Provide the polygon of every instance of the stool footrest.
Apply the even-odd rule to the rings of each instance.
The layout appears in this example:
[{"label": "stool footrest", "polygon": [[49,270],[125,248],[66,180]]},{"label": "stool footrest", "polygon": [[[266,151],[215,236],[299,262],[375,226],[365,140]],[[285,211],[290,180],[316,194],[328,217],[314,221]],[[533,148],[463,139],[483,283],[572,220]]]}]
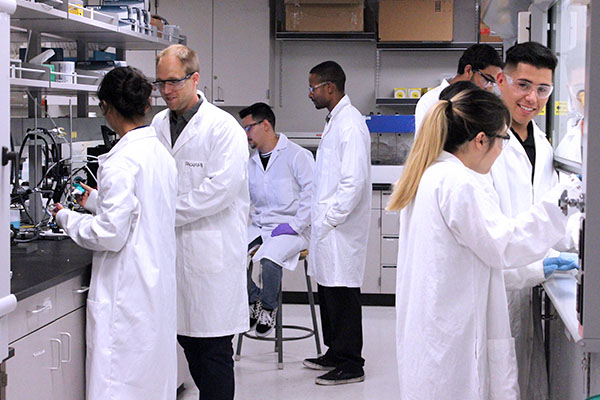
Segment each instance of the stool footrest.
[{"label": "stool footrest", "polygon": [[[295,336],[289,337],[284,336],[280,339],[283,341],[289,341],[300,340],[308,338],[314,336],[314,330],[310,328],[301,326],[291,325],[282,325],[282,329],[297,330],[308,332],[307,334],[300,336]],[[260,337],[250,333],[246,332],[247,333],[243,333],[244,336],[252,339],[266,341],[273,341],[273,342],[277,341],[277,337]]]}]

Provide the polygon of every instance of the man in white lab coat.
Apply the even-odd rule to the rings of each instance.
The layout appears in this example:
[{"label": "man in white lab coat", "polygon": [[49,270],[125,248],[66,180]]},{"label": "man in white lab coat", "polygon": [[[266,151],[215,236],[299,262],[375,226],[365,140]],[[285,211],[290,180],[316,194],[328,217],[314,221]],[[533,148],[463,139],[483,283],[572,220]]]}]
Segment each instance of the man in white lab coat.
[{"label": "man in white lab coat", "polygon": [[349,98],[344,92],[346,77],[340,65],[332,61],[326,61],[312,68],[309,77],[309,97],[317,109],[325,108],[329,111],[316,158],[316,167],[313,185],[311,216],[312,223],[309,256],[309,273],[317,281],[324,342],[329,350],[320,358],[304,359],[304,365],[308,368],[331,371],[315,379],[317,384],[330,385],[359,382],[364,380],[364,360],[361,355],[363,341],[360,290],[364,275],[371,206],[370,135],[363,116],[351,103]]},{"label": "man in white lab coat", "polygon": [[[553,89],[553,72],[557,63],[557,59],[550,49],[538,43],[529,42],[516,45],[507,51],[504,70],[496,76],[502,99],[511,113],[513,123],[509,132],[511,139],[490,170],[495,189],[498,194],[501,209],[506,216],[513,217],[530,208],[532,204],[537,203],[557,182],[557,174],[553,167],[553,159],[552,148],[544,132],[542,132],[533,120],[545,106]],[[541,260],[526,267],[504,272],[511,325],[511,331],[515,341],[519,372],[519,383],[522,400],[548,399],[548,385],[539,312],[534,313],[532,309],[532,287],[542,283],[552,272],[554,268]],[[571,249],[574,245],[574,241],[567,238],[559,246],[564,250]]]},{"label": "man in white lab coat", "polygon": [[451,84],[461,81],[471,81],[483,89],[491,91],[496,83],[495,78],[500,71],[503,65],[502,60],[498,52],[491,46],[487,44],[476,44],[471,46],[464,52],[459,60],[457,74],[450,81],[443,79],[441,84],[423,95],[416,105],[415,114],[415,135],[418,131],[427,112],[439,99],[441,91]]},{"label": "man in white lab coat", "polygon": [[249,275],[248,280],[248,292],[250,307],[250,329],[256,328],[256,336],[265,337],[274,329],[278,304],[278,297],[282,276],[282,267],[291,271],[296,268],[301,250],[308,249],[308,240],[310,236],[310,212],[314,166],[314,158],[309,151],[292,142],[284,135],[275,133],[275,115],[266,103],[256,103],[243,109],[239,113],[250,147],[256,150],[249,160],[248,175],[251,201],[253,206],[250,216],[252,222],[248,230],[249,249],[261,245],[253,259],[261,262],[263,286],[260,290]]},{"label": "man in white lab coat", "polygon": [[179,186],[176,210],[177,266],[177,296],[178,340],[184,350],[192,376],[199,389],[201,399],[234,399],[233,351],[232,340],[234,335],[248,330],[248,307],[246,285],[246,248],[249,201],[247,177],[248,149],[244,131],[232,116],[209,103],[201,92],[197,91],[199,64],[195,52],[183,45],[172,45],[158,54],[155,84],[169,107],[155,116],[152,123],[161,141],[174,157],[177,165]]}]

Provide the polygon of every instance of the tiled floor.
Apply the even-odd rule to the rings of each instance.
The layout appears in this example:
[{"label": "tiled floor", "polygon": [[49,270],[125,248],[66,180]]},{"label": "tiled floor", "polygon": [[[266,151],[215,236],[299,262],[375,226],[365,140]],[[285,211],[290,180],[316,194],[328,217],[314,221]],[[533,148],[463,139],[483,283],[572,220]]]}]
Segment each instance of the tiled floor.
[{"label": "tiled floor", "polygon": [[[277,370],[277,355],[272,342],[264,342],[244,338],[241,360],[235,364],[236,384],[236,400],[246,400],[267,399],[271,400],[320,399],[334,400],[393,399],[398,392],[395,352],[395,309],[391,307],[363,307],[363,331],[364,339],[363,356],[365,360],[365,381],[360,383],[328,387],[316,385],[313,380],[323,372],[310,370],[302,366],[302,359],[316,356],[315,342],[313,338],[284,343],[284,370]],[[284,324],[311,326],[310,313],[307,305],[284,305]],[[198,400],[197,390],[190,378],[185,382],[186,389],[177,400]],[[237,337],[234,341],[234,347],[237,343]]]}]

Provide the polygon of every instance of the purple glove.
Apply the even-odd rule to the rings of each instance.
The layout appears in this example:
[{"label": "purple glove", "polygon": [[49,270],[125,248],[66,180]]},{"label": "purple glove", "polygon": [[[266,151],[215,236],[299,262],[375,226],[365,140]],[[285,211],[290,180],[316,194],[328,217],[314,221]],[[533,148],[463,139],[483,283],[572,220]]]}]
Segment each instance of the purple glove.
[{"label": "purple glove", "polygon": [[272,230],[271,237],[288,234],[286,235],[297,235],[297,232],[288,224],[286,223],[278,225],[273,231]]}]

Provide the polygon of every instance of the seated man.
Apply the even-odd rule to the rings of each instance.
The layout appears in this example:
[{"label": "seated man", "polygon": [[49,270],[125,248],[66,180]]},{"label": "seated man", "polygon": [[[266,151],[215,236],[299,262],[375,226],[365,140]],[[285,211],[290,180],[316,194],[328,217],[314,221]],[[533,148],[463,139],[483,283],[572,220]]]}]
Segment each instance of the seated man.
[{"label": "seated man", "polygon": [[248,230],[249,248],[262,244],[254,256],[253,261],[261,260],[263,288],[259,289],[250,277],[248,284],[250,311],[250,329],[256,328],[256,336],[265,337],[271,332],[275,324],[276,315],[283,268],[294,270],[298,262],[299,253],[308,247],[314,159],[309,151],[288,140],[284,134],[275,134],[275,115],[266,103],[256,103],[238,112],[247,135],[250,147],[256,150],[249,160],[248,174],[251,202],[253,206],[250,217],[251,225]]}]

